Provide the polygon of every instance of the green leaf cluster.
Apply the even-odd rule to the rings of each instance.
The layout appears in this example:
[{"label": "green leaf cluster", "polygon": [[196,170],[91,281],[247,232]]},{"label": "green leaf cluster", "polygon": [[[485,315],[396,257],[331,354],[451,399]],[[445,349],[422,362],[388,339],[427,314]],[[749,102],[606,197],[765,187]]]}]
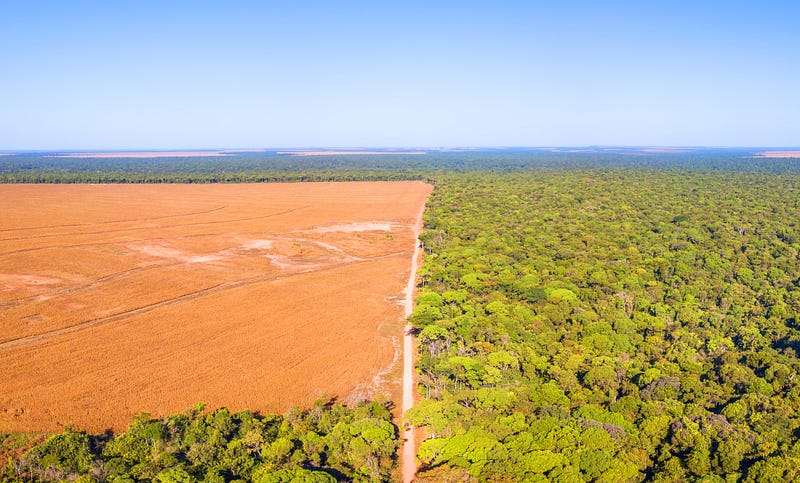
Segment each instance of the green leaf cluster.
[{"label": "green leaf cluster", "polygon": [[276,482],[390,481],[395,470],[399,431],[393,424],[391,414],[385,405],[375,402],[362,404],[352,410],[338,404],[319,402],[307,411],[294,410],[283,416],[273,414],[260,416],[249,411],[233,413],[223,408],[206,413],[202,404],[186,412],[156,419],[140,415],[126,432],[118,435],[91,435],[70,429],[52,436],[3,468],[0,477],[4,481],[76,481],[120,482],[147,481],[167,483],[244,481]]}]

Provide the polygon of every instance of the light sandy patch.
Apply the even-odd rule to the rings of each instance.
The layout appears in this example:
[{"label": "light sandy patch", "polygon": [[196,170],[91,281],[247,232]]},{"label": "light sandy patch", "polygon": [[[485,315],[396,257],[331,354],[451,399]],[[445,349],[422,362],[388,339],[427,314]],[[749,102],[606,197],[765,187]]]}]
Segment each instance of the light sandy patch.
[{"label": "light sandy patch", "polygon": [[162,245],[154,245],[132,246],[128,245],[129,249],[146,255],[154,257],[178,260],[185,260],[186,258],[182,252]]},{"label": "light sandy patch", "polygon": [[17,288],[22,285],[28,286],[49,285],[55,285],[60,283],[63,281],[58,278],[21,274],[6,274],[0,273],[0,281],[7,287]]},{"label": "light sandy patch", "polygon": [[272,240],[262,239],[264,240],[254,240],[243,245],[241,249],[248,250],[267,250],[272,248],[274,241]]},{"label": "light sandy patch", "polygon": [[163,245],[140,245],[142,246],[129,245],[128,248],[133,251],[153,257],[189,263],[204,263],[226,259],[225,253],[220,253],[201,255],[188,255],[181,251],[173,249]]},{"label": "light sandy patch", "polygon": [[216,261],[224,260],[226,258],[221,255],[204,255],[202,256],[192,256],[185,259],[187,263],[206,263]]},{"label": "light sandy patch", "polygon": [[313,156],[336,155],[396,155],[400,154],[405,155],[421,155],[428,154],[424,151],[280,151],[276,154],[286,154],[294,156]]},{"label": "light sandy patch", "polygon": [[[347,255],[344,251],[337,247],[329,243],[317,241],[315,241],[311,242],[318,246],[331,251],[342,254]],[[354,257],[349,257],[347,258],[354,259],[358,259],[360,258]]]},{"label": "light sandy patch", "polygon": [[143,159],[150,158],[173,157],[216,157],[231,156],[230,152],[214,151],[149,151],[147,152],[99,152],[77,153],[72,153],[44,156],[55,158],[83,158],[87,159],[92,158],[139,158]]},{"label": "light sandy patch", "polygon": [[769,151],[761,152],[754,156],[756,158],[800,158],[800,150],[795,151]]},{"label": "light sandy patch", "polygon": [[683,148],[668,148],[650,148],[642,149],[641,152],[650,153],[678,153],[691,152],[691,150]]},{"label": "light sandy patch", "polygon": [[[326,263],[321,263],[309,260],[288,257],[281,255],[274,254],[264,256],[277,268],[286,273],[306,273],[320,269],[331,266]],[[341,265],[348,261],[346,260],[336,260],[340,263],[335,263],[332,265]]]}]

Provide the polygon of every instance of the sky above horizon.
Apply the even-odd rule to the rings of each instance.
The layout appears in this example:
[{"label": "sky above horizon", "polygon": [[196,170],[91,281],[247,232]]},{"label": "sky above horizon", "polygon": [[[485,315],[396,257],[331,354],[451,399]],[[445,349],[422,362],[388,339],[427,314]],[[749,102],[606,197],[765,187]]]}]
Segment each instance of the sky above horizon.
[{"label": "sky above horizon", "polygon": [[785,1],[606,1],[389,2],[229,1],[113,2],[9,0],[0,3],[0,150],[173,149],[344,146],[574,146],[597,145],[720,146],[800,146],[800,3]]}]

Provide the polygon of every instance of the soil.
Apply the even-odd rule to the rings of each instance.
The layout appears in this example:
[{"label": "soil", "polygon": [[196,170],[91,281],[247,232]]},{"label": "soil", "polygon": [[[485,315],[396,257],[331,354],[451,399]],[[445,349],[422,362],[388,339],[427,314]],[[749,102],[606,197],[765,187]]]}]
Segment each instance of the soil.
[{"label": "soil", "polygon": [[420,182],[217,185],[0,185],[0,368],[0,431],[56,431],[68,425],[92,431],[124,430],[137,412],[161,415],[182,411],[203,400],[211,407],[282,412],[294,406],[307,406],[320,397],[352,401],[388,390],[374,385],[392,364],[403,322],[402,299],[414,253],[416,218],[432,188]]},{"label": "soil", "polygon": [[347,151],[326,150],[322,151],[280,151],[276,154],[286,154],[294,156],[312,156],[335,155],[389,155],[393,154],[412,155],[417,155],[428,154],[424,151]]},{"label": "soil", "polygon": [[[411,323],[407,321],[403,339],[403,357],[402,410],[403,416],[413,407],[415,398],[414,369],[414,357],[415,349]],[[418,238],[422,229],[423,206],[419,212],[413,228],[415,243],[414,252],[411,261],[411,268],[404,294],[404,315],[406,319],[412,315],[414,291],[416,284],[416,277],[420,253],[420,244]],[[402,457],[402,478],[404,483],[412,482],[417,471],[416,456],[418,447],[415,442],[415,429],[409,425],[403,432],[404,443]]]},{"label": "soil", "polygon": [[800,158],[800,151],[767,151],[759,153],[753,157],[761,158]]}]

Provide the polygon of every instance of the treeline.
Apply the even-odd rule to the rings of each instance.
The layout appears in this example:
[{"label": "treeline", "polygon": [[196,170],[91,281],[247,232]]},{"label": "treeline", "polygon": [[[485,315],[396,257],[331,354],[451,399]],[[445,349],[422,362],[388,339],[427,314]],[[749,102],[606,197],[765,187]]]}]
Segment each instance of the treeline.
[{"label": "treeline", "polygon": [[620,148],[613,150],[599,148],[582,152],[552,152],[540,150],[504,149],[458,152],[435,151],[422,155],[387,154],[371,156],[367,155],[290,156],[273,153],[241,153],[233,156],[135,159],[127,158],[53,158],[51,153],[23,153],[10,156],[0,156],[0,183],[230,183],[263,182],[421,180],[432,182],[448,173],[489,172],[497,173],[536,169],[585,169],[638,168],[680,170],[715,170],[782,173],[800,171],[800,163],[793,159],[753,158],[755,151],[738,149],[708,149],[666,153],[648,153],[641,150]]},{"label": "treeline", "polygon": [[206,412],[202,404],[183,413],[157,419],[142,414],[123,434],[92,435],[68,429],[47,439],[20,458],[10,459],[0,470],[0,480],[10,482],[52,481],[103,482],[246,482],[280,483],[285,482],[321,483],[340,481],[392,481],[396,463],[398,431],[386,406],[377,402],[365,403],[349,409],[337,404],[319,402],[306,411],[294,410],[283,416],[273,414],[260,416],[248,411],[233,413],[224,408]]},{"label": "treeline", "polygon": [[419,449],[420,481],[749,481],[792,481],[800,478],[800,377],[798,317],[800,307],[800,175],[611,169],[447,176],[439,180],[425,213],[424,258],[418,304],[413,316],[419,339],[418,386],[425,399],[414,409],[409,421],[425,428],[429,437]]},{"label": "treeline", "polygon": [[291,173],[280,171],[271,171],[220,173],[165,173],[112,171],[111,172],[37,171],[0,175],[0,183],[53,184],[85,184],[89,183],[106,184],[150,184],[173,183],[196,184],[223,183],[263,183],[286,182],[339,182],[362,181],[392,181],[421,180],[432,183],[431,178],[420,172],[406,173],[382,171],[344,172],[310,170],[305,172]]}]

